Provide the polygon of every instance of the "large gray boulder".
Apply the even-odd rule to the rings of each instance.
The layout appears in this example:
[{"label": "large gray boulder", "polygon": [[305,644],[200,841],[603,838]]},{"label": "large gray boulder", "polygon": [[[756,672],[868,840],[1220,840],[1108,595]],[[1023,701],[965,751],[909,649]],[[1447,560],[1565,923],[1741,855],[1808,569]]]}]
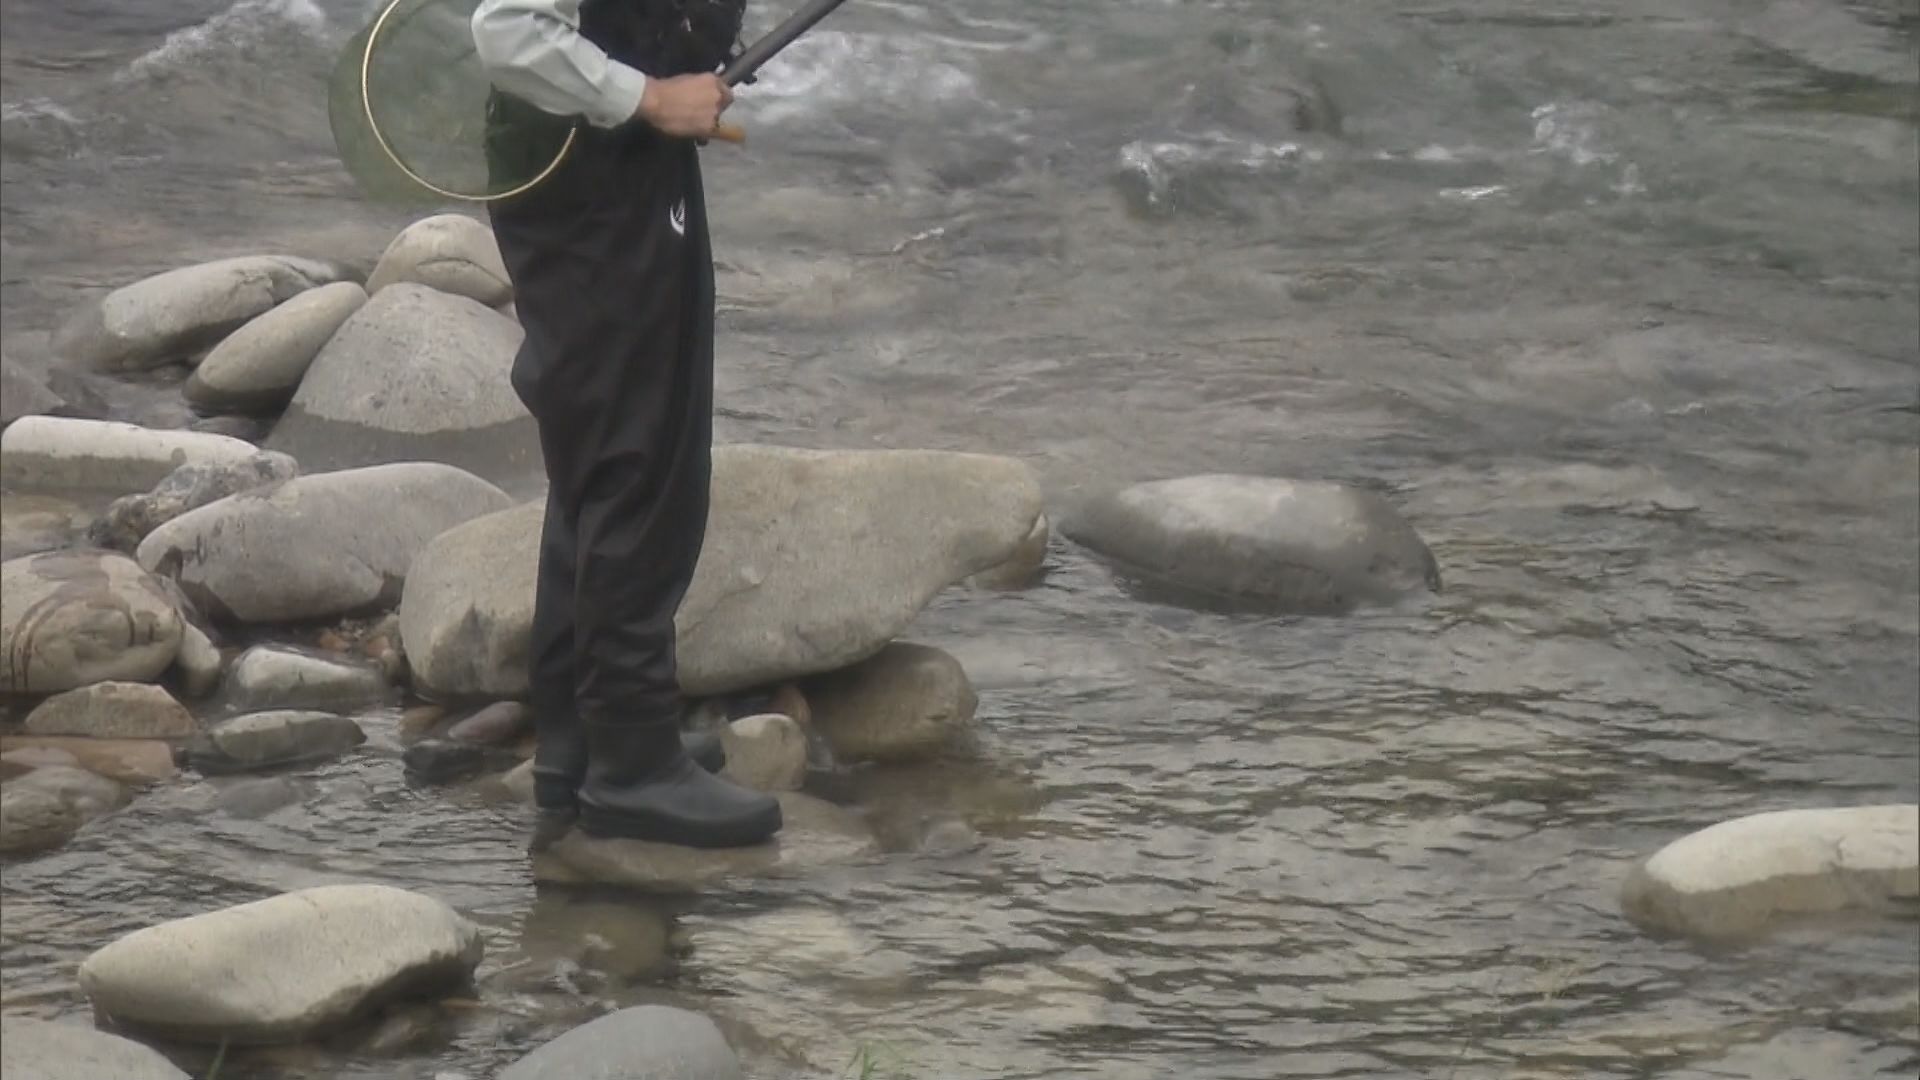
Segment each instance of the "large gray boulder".
[{"label": "large gray boulder", "polygon": [[110,680],[145,682],[155,680],[173,663],[182,643],[183,621],[163,586],[132,560],[116,554],[89,552],[48,552],[0,563],[0,688],[10,692],[49,694]]},{"label": "large gray boulder", "polygon": [[500,1073],[499,1080],[745,1080],[740,1062],[713,1021],[701,1014],[663,1006],[652,1005],[629,1008],[600,1017],[541,1046]]},{"label": "large gray boulder", "polygon": [[1920,804],[1901,804],[1847,808],[1786,810],[1758,814],[1717,824],[1673,842],[1632,870],[1622,888],[1621,903],[1629,919],[1651,930],[1704,938],[1736,938],[1756,933],[1778,919],[1851,910],[1885,911],[1920,898]]},{"label": "large gray boulder", "polygon": [[510,384],[511,366],[524,334],[517,323],[477,302],[409,282],[384,287],[342,325],[318,354],[266,445],[292,454],[310,472],[401,461],[436,461],[456,465],[525,494],[537,489],[542,473],[536,427]]},{"label": "large gray boulder", "polygon": [[1208,475],[1140,484],[1092,500],[1065,524],[1066,535],[1144,579],[1146,583],[1231,602],[1252,602],[1293,613],[1340,613],[1368,603],[1388,603],[1416,591],[1440,589],[1439,568],[1425,543],[1385,499],[1374,493],[1338,484],[1235,475]]},{"label": "large gray boulder", "polygon": [[368,301],[368,291],[355,282],[337,282],[310,290],[251,320],[213,348],[200,362],[182,390],[187,400],[203,412],[269,413],[288,404],[320,350],[346,320]]},{"label": "large gray boulder", "polygon": [[56,1023],[28,1016],[0,1016],[0,1075],[9,1080],[188,1080],[189,1076],[154,1049],[121,1037],[71,1023]]},{"label": "large gray boulder", "polygon": [[381,885],[341,885],[312,888],[154,926],[128,935],[90,955],[79,968],[79,985],[97,1011],[124,1027],[184,1041],[252,1045],[300,1041],[341,1027],[394,1000],[438,994],[468,982],[484,951],[479,929],[437,899]]},{"label": "large gray boulder", "polygon": [[[923,451],[825,452],[754,446],[716,448],[706,546],[678,618],[679,675],[684,690],[693,697],[725,693],[855,664],[884,648],[941,590],[1006,561],[1031,532],[1042,508],[1038,482],[1024,463],[1003,457]],[[422,551],[409,578],[400,609],[402,635],[417,687],[445,696],[523,696],[542,508],[531,503],[448,530]]]},{"label": "large gray boulder", "polygon": [[149,492],[118,497],[88,530],[88,540],[96,545],[130,553],[157,527],[187,512],[240,492],[291,479],[299,474],[298,464],[289,456],[272,451],[258,451],[241,461],[185,465],[173,471]]},{"label": "large gray boulder", "polygon": [[238,465],[256,454],[254,445],[228,436],[200,432],[147,429],[123,422],[34,415],[16,421],[0,435],[0,483],[13,490],[90,491],[120,495],[147,492],[180,467],[196,465]]},{"label": "large gray boulder", "polygon": [[464,214],[447,213],[424,218],[401,231],[382,255],[366,284],[370,294],[397,283],[417,283],[448,294],[470,298],[493,309],[511,300],[512,286],[491,228]]},{"label": "large gray boulder", "polygon": [[510,497],[491,484],[453,467],[430,462],[409,462],[306,476],[228,497],[187,513],[154,530],[137,548],[140,564],[178,581],[189,598],[211,617],[251,623],[296,621],[353,613],[389,605],[400,599],[402,583],[415,557],[429,541],[451,527],[511,505]]},{"label": "large gray boulder", "polygon": [[103,371],[137,370],[183,359],[212,344],[250,320],[307,289],[339,279],[335,268],[309,260],[279,256],[253,256],[227,259],[168,271],[115,290],[78,312],[53,335],[52,350],[67,362]]}]

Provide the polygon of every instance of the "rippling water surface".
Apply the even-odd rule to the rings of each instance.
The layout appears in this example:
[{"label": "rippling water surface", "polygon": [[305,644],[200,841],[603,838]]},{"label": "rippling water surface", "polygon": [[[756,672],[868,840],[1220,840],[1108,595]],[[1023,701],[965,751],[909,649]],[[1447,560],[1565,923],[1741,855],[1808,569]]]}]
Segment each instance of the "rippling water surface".
[{"label": "rippling water surface", "polygon": [[[1647,938],[1619,918],[1614,891],[1629,862],[1683,833],[1734,815],[1789,806],[1914,801],[1920,790],[1920,198],[1915,5],[1910,2],[1246,0],[855,0],[742,96],[752,145],[708,152],[722,279],[722,436],[829,447],[924,446],[1016,453],[1039,469],[1056,511],[1108,484],[1213,470],[1341,479],[1386,491],[1435,547],[1447,591],[1407,610],[1308,620],[1190,612],[1132,596],[1099,564],[1057,541],[1045,585],[1021,595],[944,597],[913,632],[959,655],[982,690],[980,758],[835,780],[831,793],[870,812],[891,849],[884,862],[665,906],[535,895],[513,812],[401,782],[392,717],[372,716],[366,752],[301,779],[270,814],[213,782],[179,782],[51,855],[4,870],[6,1007],[54,1015],[83,1010],[71,973],[84,954],[130,928],[295,886],[368,877],[440,895],[487,925],[479,998],[393,1058],[345,1045],[262,1056],[245,1067],[267,1077],[481,1075],[607,1004],[682,999],[714,1012],[763,1076],[833,1073],[862,1042],[894,1047],[918,1077],[1909,1078],[1920,1063],[1919,935],[1911,920],[1787,931],[1751,948],[1709,951]],[[331,153],[321,86],[335,47],[368,13],[361,0],[3,0],[4,308],[8,355],[39,363],[46,329],[97,289],[192,260],[272,249],[371,262],[402,218],[361,205]],[[130,388],[123,407],[151,424],[188,422],[171,390]]]}]

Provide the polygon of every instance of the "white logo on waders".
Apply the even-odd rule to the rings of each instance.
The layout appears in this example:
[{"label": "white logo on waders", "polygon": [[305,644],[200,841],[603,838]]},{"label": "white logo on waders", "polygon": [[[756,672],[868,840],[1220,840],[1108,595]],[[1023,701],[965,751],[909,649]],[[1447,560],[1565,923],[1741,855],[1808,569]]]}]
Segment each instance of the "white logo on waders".
[{"label": "white logo on waders", "polygon": [[675,204],[670,210],[670,223],[677,235],[685,236],[686,206],[684,199]]}]

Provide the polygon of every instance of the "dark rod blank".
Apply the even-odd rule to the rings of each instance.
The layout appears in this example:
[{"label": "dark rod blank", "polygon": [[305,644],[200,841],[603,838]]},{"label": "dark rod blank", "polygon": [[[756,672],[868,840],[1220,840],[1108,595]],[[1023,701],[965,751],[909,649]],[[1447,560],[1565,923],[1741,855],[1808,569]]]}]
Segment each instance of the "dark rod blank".
[{"label": "dark rod blank", "polygon": [[732,87],[750,78],[769,60],[842,4],[846,0],[811,0],[766,35],[748,47],[722,73],[723,81]]}]

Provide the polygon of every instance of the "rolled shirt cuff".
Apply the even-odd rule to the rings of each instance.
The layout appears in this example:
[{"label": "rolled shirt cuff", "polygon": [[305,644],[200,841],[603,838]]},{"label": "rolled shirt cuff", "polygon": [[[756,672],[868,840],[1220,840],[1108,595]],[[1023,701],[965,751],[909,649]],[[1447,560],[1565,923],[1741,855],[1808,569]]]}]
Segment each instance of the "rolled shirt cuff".
[{"label": "rolled shirt cuff", "polygon": [[609,59],[604,78],[600,81],[598,97],[585,115],[589,122],[598,127],[613,128],[632,120],[639,109],[647,84],[647,76],[633,67]]}]

